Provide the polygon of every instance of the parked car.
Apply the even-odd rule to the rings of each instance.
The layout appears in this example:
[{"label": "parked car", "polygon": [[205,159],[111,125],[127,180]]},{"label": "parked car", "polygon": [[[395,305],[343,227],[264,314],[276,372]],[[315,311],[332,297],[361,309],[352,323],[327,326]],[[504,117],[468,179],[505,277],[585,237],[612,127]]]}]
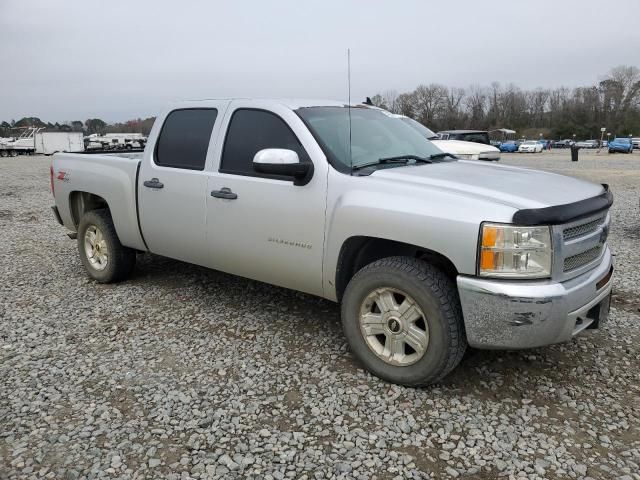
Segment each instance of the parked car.
[{"label": "parked car", "polygon": [[514,141],[507,141],[501,143],[499,148],[501,152],[516,152],[518,151],[518,147],[519,145]]},{"label": "parked car", "polygon": [[489,145],[491,144],[488,132],[487,131],[471,130],[449,130],[445,131],[441,131],[437,133],[438,137],[442,140],[458,140],[479,143]]},{"label": "parked car", "polygon": [[558,140],[553,142],[553,148],[569,148],[572,144],[573,146],[574,141],[570,139],[566,139],[564,140]]},{"label": "parked car", "polygon": [[632,137],[632,142],[634,150],[635,149],[640,149],[640,137],[634,137],[633,139]]},{"label": "parked car", "polygon": [[598,141],[596,140],[587,140],[583,141],[575,142],[575,146],[580,147],[578,148],[594,149],[598,148]]},{"label": "parked car", "polygon": [[458,140],[442,140],[439,136],[422,124],[408,117],[402,115],[388,114],[401,120],[416,130],[423,135],[444,152],[454,154],[457,158],[475,160],[496,161],[500,160],[500,150],[495,147],[481,143]]},{"label": "parked car", "polygon": [[608,152],[611,153],[621,152],[622,153],[632,153],[633,149],[633,144],[630,138],[626,137],[618,137],[608,143]]},{"label": "parked car", "polygon": [[513,349],[535,347],[566,341],[587,328],[600,328],[608,317],[612,277],[612,257],[606,242],[613,196],[606,186],[548,172],[455,159],[404,123],[369,107],[347,108],[343,102],[239,99],[179,103],[164,111],[154,123],[145,152],[104,154],[56,153],[49,172],[56,218],[77,241],[79,256],[90,278],[102,283],[124,281],[133,271],[137,252],[150,252],[341,302],[342,325],[353,355],[372,373],[390,382],[415,386],[440,381],[462,360],[466,347]]},{"label": "parked car", "polygon": [[529,140],[520,144],[518,148],[518,152],[523,153],[535,153],[542,152],[543,148],[542,144],[535,140]]}]

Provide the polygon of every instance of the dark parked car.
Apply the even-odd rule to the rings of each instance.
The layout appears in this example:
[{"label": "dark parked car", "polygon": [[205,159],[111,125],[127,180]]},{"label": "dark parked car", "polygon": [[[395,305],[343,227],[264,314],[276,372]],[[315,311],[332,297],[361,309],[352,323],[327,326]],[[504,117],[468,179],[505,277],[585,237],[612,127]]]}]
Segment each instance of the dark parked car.
[{"label": "dark parked car", "polygon": [[487,131],[467,130],[450,130],[446,131],[441,131],[436,134],[443,140],[459,140],[480,143],[489,145],[491,144],[488,132]]}]

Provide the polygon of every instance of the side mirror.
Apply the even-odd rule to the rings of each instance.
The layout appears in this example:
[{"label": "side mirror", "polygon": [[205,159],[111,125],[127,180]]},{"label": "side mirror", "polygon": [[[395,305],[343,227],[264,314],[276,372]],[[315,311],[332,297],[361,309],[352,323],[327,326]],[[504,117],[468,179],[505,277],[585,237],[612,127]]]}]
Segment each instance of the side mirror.
[{"label": "side mirror", "polygon": [[313,172],[313,163],[301,163],[296,152],[291,150],[285,149],[270,148],[261,150],[256,153],[253,159],[253,164],[254,170],[260,173],[285,176],[293,178],[294,184],[299,186],[307,184],[311,179]]}]

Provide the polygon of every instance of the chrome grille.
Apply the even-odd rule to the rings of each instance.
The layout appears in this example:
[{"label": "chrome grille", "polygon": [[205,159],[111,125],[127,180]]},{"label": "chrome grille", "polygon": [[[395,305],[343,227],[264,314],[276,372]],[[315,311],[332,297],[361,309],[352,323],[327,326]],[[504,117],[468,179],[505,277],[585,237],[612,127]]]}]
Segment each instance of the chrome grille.
[{"label": "chrome grille", "polygon": [[574,270],[583,266],[597,259],[601,255],[604,245],[605,244],[598,244],[598,245],[583,252],[569,257],[565,258],[564,263],[564,272],[568,272]]},{"label": "chrome grille", "polygon": [[590,233],[596,231],[599,226],[603,223],[605,218],[602,217],[583,224],[570,227],[563,230],[563,236],[564,242]]},{"label": "chrome grille", "polygon": [[553,226],[554,244],[554,258],[553,262],[554,278],[563,281],[568,280],[582,274],[595,267],[605,254],[607,237],[610,219],[608,211],[601,211],[590,216],[561,225]]}]

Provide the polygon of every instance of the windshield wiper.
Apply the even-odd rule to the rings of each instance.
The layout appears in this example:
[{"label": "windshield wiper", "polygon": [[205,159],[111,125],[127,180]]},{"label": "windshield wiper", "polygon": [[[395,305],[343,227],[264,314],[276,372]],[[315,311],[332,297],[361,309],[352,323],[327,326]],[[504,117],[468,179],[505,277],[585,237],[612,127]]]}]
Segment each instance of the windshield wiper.
[{"label": "windshield wiper", "polygon": [[429,156],[430,161],[431,160],[440,159],[447,157],[450,157],[456,159],[458,159],[458,157],[450,153],[444,152],[443,153],[433,154]]},{"label": "windshield wiper", "polygon": [[409,155],[401,155],[389,157],[381,158],[376,161],[354,166],[353,165],[352,170],[357,170],[378,165],[388,164],[395,163],[404,164],[408,164],[410,160],[414,160],[416,164],[417,163],[432,163],[431,158],[420,157],[420,156],[408,154]]},{"label": "windshield wiper", "polygon": [[405,164],[409,160],[413,160],[417,162],[427,163],[431,163],[431,157],[427,158],[414,155],[400,155],[396,156],[388,157],[384,158],[380,158],[377,163],[386,163],[400,161],[405,160]]}]

